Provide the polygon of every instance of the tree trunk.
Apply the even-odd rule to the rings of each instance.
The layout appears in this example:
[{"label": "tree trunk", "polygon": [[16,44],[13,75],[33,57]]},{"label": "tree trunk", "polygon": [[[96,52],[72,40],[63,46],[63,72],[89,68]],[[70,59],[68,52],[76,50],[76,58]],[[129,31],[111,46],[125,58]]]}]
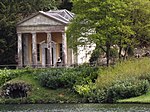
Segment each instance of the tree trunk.
[{"label": "tree trunk", "polygon": [[123,58],[125,59],[123,60],[127,59],[128,49],[129,49],[129,45],[128,45],[125,50],[125,53]]},{"label": "tree trunk", "polygon": [[110,43],[108,42],[106,42],[106,56],[107,62],[107,66],[109,66],[110,60]]},{"label": "tree trunk", "polygon": [[121,38],[120,41],[118,45],[119,47],[119,51],[118,56],[119,54],[119,61],[122,57],[122,56],[121,52],[123,47],[121,45]]},{"label": "tree trunk", "polygon": [[119,59],[123,58],[122,57],[121,50],[122,52],[122,47],[120,45],[119,50]]}]

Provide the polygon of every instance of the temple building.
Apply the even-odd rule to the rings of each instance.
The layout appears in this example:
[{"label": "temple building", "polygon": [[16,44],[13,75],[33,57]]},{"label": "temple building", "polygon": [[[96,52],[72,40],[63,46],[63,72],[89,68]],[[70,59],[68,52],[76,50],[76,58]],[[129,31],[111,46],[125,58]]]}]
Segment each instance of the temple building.
[{"label": "temple building", "polygon": [[[47,67],[56,66],[57,64],[58,59],[61,59],[61,64],[64,66],[69,66],[73,64],[78,63],[77,59],[78,57],[83,58],[81,52],[80,55],[82,56],[75,56],[72,49],[68,48],[67,45],[66,29],[74,15],[74,14],[64,9],[65,10],[51,10],[47,12],[39,11],[39,12],[28,17],[21,21],[17,24],[18,46],[18,67],[32,66],[33,67]],[[81,62],[79,63],[84,63],[82,62]]]}]

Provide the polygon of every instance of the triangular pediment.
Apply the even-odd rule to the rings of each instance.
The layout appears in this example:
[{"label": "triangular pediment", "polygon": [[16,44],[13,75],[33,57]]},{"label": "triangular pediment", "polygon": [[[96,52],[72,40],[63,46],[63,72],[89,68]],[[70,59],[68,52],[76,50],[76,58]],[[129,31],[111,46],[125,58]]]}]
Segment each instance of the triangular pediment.
[{"label": "triangular pediment", "polygon": [[25,20],[20,22],[18,25],[19,26],[35,26],[44,25],[42,26],[47,25],[62,25],[64,24],[60,22],[54,19],[55,18],[48,17],[40,13],[30,18],[26,19]]}]

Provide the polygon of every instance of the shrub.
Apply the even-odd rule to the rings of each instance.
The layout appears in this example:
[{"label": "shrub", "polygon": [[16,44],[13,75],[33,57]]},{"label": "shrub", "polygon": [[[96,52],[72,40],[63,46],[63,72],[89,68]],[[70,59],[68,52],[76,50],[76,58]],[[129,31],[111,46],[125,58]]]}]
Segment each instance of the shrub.
[{"label": "shrub", "polygon": [[146,80],[131,79],[127,79],[127,80],[118,81],[113,84],[111,85],[113,86],[108,87],[107,90],[107,101],[110,102],[114,102],[119,99],[126,98],[134,97],[139,96],[146,93],[148,91],[149,87],[149,82]]},{"label": "shrub", "polygon": [[141,79],[148,80],[150,84],[150,73],[144,73],[139,76],[140,81]]},{"label": "shrub", "polygon": [[75,85],[74,88],[76,92],[80,95],[84,97],[89,97],[91,94],[93,89],[94,91],[95,87],[94,84],[90,83],[92,84],[80,85]]},{"label": "shrub", "polygon": [[113,102],[121,98],[126,98],[138,96],[147,92],[148,88],[148,80],[150,83],[150,72],[149,74],[150,68],[150,64],[146,64],[150,61],[150,58],[144,58],[140,59],[134,59],[121,62],[120,62],[115,65],[105,69],[102,70],[98,73],[100,74],[96,82],[96,87],[101,90],[101,89],[105,89],[106,95],[107,93],[107,98],[106,98],[108,102]]},{"label": "shrub", "polygon": [[96,82],[95,81],[95,80],[97,77],[97,73],[96,73],[98,69],[90,67],[85,67],[85,66],[83,67],[79,66],[81,67],[73,68],[62,68],[52,69],[44,72],[44,71],[37,74],[37,78],[40,82],[42,86],[47,87],[54,89],[61,88],[71,88],[71,90],[74,85],[79,85],[86,84],[90,81]]},{"label": "shrub", "polygon": [[69,87],[71,88],[76,82],[79,77],[77,76],[79,76],[77,72],[76,72],[72,69],[62,69],[58,68],[60,69],[55,69],[49,70],[45,72],[42,72],[37,75],[39,77],[37,77],[40,82],[42,86],[47,87],[54,89],[61,88],[65,88]]},{"label": "shrub", "polygon": [[2,91],[1,95],[5,97],[6,98],[18,98],[27,97],[29,91],[31,91],[31,85],[26,83],[22,81],[16,81],[14,82],[13,81],[5,83],[2,87]]},{"label": "shrub", "polygon": [[102,88],[100,89],[96,89],[95,95],[96,95],[97,102],[100,103],[106,103],[107,101],[108,96],[107,95],[107,89]]},{"label": "shrub", "polygon": [[102,53],[101,49],[97,48],[97,45],[96,47],[92,54],[91,55],[90,60],[89,58],[90,64],[96,64],[98,60],[98,59]]},{"label": "shrub", "polygon": [[45,72],[42,72],[38,74],[38,80],[39,80],[41,85],[45,87],[48,87],[53,89],[62,87],[63,85],[61,80],[62,74],[63,72],[61,70],[55,69],[54,70],[50,70]]},{"label": "shrub", "polygon": [[96,83],[97,87],[100,88],[106,87],[106,88],[110,86],[116,81],[129,78],[144,79],[148,79],[149,81],[149,74],[148,76],[150,69],[150,64],[147,63],[150,62],[150,58],[143,58],[141,59],[134,59],[121,62],[120,62],[113,66],[107,68],[100,71],[99,72],[100,75],[98,77]]},{"label": "shrub", "polygon": [[70,70],[66,70],[65,72],[64,70],[63,76],[62,74],[61,80],[63,84],[64,88],[69,88],[67,87],[72,88],[75,83],[77,83],[77,79],[79,82],[79,78],[81,77],[78,77],[78,73],[74,71]]},{"label": "shrub", "polygon": [[18,77],[21,73],[21,71],[19,70],[15,70],[3,69],[5,70],[0,70],[0,86],[6,82],[14,78]]},{"label": "shrub", "polygon": [[91,82],[95,82],[95,80],[96,80],[98,76],[98,72],[96,72],[100,69],[97,67],[92,67],[88,65],[83,65],[79,66],[75,68],[74,69],[75,72],[79,72],[77,74],[81,77],[86,78],[87,77],[93,81]]},{"label": "shrub", "polygon": [[95,84],[91,82],[92,83],[81,85],[75,85],[74,88],[75,92],[77,92],[82,98],[83,96],[85,100],[86,99],[87,102],[97,102],[96,95],[96,88]]},{"label": "shrub", "polygon": [[[145,58],[137,60],[135,59],[126,61],[118,63],[114,66],[109,67],[100,71],[99,72],[100,76],[99,74],[97,81],[96,82],[95,88],[92,87],[89,82],[91,81],[89,77],[88,70],[90,71],[90,69],[85,69],[83,70],[82,75],[84,75],[88,74],[87,77],[82,78],[82,83],[77,83],[74,87],[75,90],[78,94],[87,99],[87,101],[92,102],[114,102],[119,99],[126,98],[135,97],[144,94],[148,91],[149,87],[149,82],[148,82],[150,78],[149,77],[150,65],[146,63],[150,61],[150,59],[148,58]],[[78,69],[82,72],[82,68],[76,68]],[[96,73],[94,72],[93,72],[91,69],[91,73]],[[85,70],[87,70],[87,71],[83,71]]]}]

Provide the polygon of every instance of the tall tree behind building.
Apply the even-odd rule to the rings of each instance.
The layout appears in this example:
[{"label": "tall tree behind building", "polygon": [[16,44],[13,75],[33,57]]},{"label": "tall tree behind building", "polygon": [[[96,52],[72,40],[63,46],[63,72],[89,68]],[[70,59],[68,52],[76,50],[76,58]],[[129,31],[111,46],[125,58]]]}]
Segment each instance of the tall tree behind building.
[{"label": "tall tree behind building", "polygon": [[[144,44],[149,44],[150,38],[150,1],[148,0],[72,0],[73,4],[73,11],[76,15],[69,27],[67,32],[68,38],[69,36],[68,40],[72,48],[76,49],[78,44],[79,45],[85,45],[92,42],[96,44],[98,49],[101,49],[106,55],[107,60],[107,64],[108,66],[110,61],[111,55],[111,48],[114,44],[119,46],[119,55],[121,55],[121,51],[125,48],[125,52],[129,51],[129,48]],[[80,37],[88,38],[84,40]],[[124,57],[126,57],[126,52]]]},{"label": "tall tree behind building", "polygon": [[66,9],[70,11],[72,10],[72,4],[71,0],[60,0],[60,4],[58,8],[61,9]]}]

